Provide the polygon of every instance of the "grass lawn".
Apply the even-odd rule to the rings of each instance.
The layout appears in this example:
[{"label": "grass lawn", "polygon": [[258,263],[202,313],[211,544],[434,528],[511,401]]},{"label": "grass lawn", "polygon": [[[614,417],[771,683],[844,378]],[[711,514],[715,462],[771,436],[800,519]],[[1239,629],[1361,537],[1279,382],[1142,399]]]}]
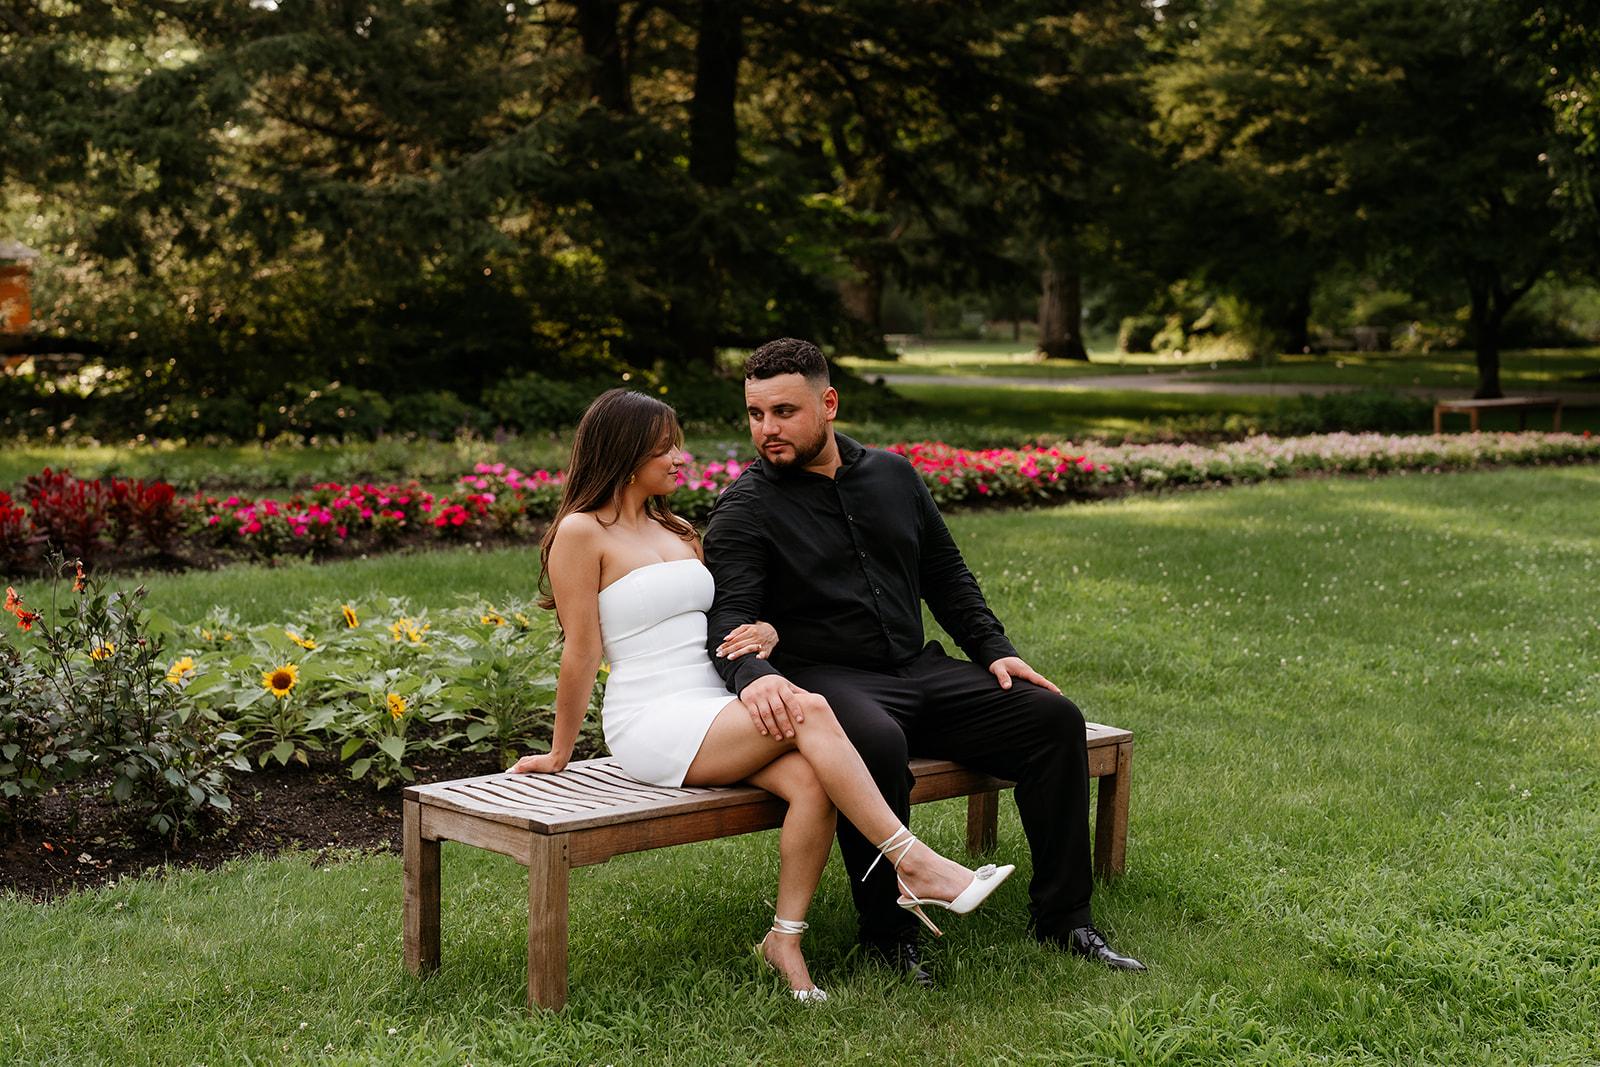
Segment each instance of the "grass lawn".
[{"label": "grass lawn", "polygon": [[[0,900],[6,1060],[19,1063],[642,1064],[678,1063],[1411,1064],[1595,1063],[1600,1051],[1600,759],[1600,606],[1600,467],[1293,482],[1038,511],[954,515],[951,526],[1021,650],[1098,720],[1133,728],[1137,744],[1127,877],[1096,892],[1096,919],[1152,972],[1124,976],[1036,947],[1022,934],[1028,856],[1013,806],[1003,802],[999,856],[1024,868],[979,914],[952,920],[928,951],[942,987],[931,993],[898,986],[848,957],[854,925],[841,867],[832,864],[810,918],[812,971],[836,998],[822,1010],[797,1010],[747,955],[769,917],[777,857],[772,834],[623,857],[573,875],[572,1003],[563,1015],[523,1016],[526,883],[520,868],[500,857],[445,845],[444,969],[424,983],[403,973],[399,941],[400,860],[390,856],[302,857],[138,880],[42,906]],[[315,569],[253,570],[152,581],[154,605],[180,618],[217,599],[264,619],[302,597],[375,587],[421,597],[502,592],[529,574],[528,555],[456,553]],[[947,852],[961,843],[965,808],[953,802],[916,809],[916,830]]]},{"label": "grass lawn", "polygon": [[1147,369],[1171,371],[1211,366],[1214,357],[1121,352],[1115,350],[1115,337],[1090,344],[1089,361],[1041,359],[1032,343],[1006,340],[965,341],[914,341],[906,346],[897,359],[889,360],[847,356],[839,359],[839,363],[868,377],[880,374],[908,374],[959,377],[1002,377],[1069,378],[1124,373],[1147,373]]},{"label": "grass lawn", "polygon": [[866,442],[937,440],[965,447],[1010,446],[1045,435],[1073,440],[1153,432],[1171,424],[1232,415],[1266,417],[1285,401],[1270,395],[1181,394],[1118,390],[1082,390],[1039,387],[975,385],[951,378],[950,384],[905,384],[894,389],[917,405],[915,416],[886,425],[850,422],[848,409],[842,412],[840,426],[846,433]]},{"label": "grass lawn", "polygon": [[[1390,353],[1355,353],[1277,356],[1268,368],[1225,366],[1211,378],[1225,382],[1281,382],[1359,385],[1365,387],[1471,388],[1477,381],[1476,359],[1470,350],[1409,355]],[[1516,350],[1502,353],[1501,382],[1507,395],[1535,395],[1559,390],[1592,392],[1600,404],[1600,349]]]},{"label": "grass lawn", "polygon": [[[898,360],[873,360],[847,356],[839,362],[865,375],[931,375],[956,379],[974,377],[1071,379],[1119,374],[1184,373],[1200,381],[1273,384],[1330,384],[1363,387],[1442,389],[1472,387],[1477,381],[1475,354],[1468,350],[1412,354],[1385,352],[1275,355],[1266,367],[1247,359],[1216,359],[1210,354],[1120,353],[1107,346],[1091,349],[1089,362],[1039,359],[1032,346],[1004,341],[960,342],[933,341],[908,347]],[[1600,348],[1511,350],[1502,353],[1501,384],[1508,394],[1536,394],[1559,390],[1592,392],[1600,404]]]}]

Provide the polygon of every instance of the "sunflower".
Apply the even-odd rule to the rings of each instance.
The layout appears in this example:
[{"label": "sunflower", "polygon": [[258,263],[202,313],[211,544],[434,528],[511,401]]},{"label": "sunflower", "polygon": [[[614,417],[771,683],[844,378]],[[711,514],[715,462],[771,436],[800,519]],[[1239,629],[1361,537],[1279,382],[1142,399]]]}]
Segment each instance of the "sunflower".
[{"label": "sunflower", "polygon": [[393,636],[395,641],[404,643],[408,642],[414,645],[424,645],[423,637],[430,628],[432,624],[423,624],[419,627],[419,618],[403,618],[388,627]]},{"label": "sunflower", "polygon": [[98,661],[106,659],[115,653],[115,645],[109,642],[102,642],[89,651],[91,658]]},{"label": "sunflower", "polygon": [[497,627],[504,626],[506,623],[505,619],[491,610],[489,613],[481,616],[480,621],[484,624],[492,624]]},{"label": "sunflower", "polygon": [[407,712],[407,703],[403,696],[395,693],[389,693],[386,698],[388,709],[392,719],[398,720]]},{"label": "sunflower", "polygon": [[287,697],[298,681],[298,669],[296,665],[289,663],[270,671],[262,673],[264,687],[268,689],[279,699]]},{"label": "sunflower", "polygon": [[192,657],[185,656],[174,661],[167,672],[166,679],[170,685],[179,686],[190,675],[195,674],[196,668]]},{"label": "sunflower", "polygon": [[351,605],[344,605],[341,609],[344,621],[348,628],[356,628],[360,625],[355,611]]},{"label": "sunflower", "polygon": [[313,640],[308,638],[303,638],[294,631],[285,630],[285,635],[292,641],[304,649],[309,650],[314,650],[318,647]]}]

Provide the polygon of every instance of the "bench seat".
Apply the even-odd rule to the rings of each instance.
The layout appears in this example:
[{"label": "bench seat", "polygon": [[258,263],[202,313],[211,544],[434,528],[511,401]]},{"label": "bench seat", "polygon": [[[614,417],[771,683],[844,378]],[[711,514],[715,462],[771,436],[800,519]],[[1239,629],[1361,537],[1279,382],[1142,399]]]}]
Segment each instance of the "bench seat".
[{"label": "bench seat", "polygon": [[[615,855],[777,828],[782,823],[786,803],[754,786],[670,788],[647,785],[627,776],[613,758],[579,761],[555,775],[491,775],[405,788],[403,803],[403,942],[406,966],[413,973],[429,973],[440,965],[440,841],[451,840],[503,854],[529,868],[528,955],[528,1005],[560,1009],[567,999],[568,891],[570,868],[605,862]],[[1131,732],[1090,722],[1087,730],[1091,776],[1100,779],[1095,821],[1094,867],[1101,878],[1111,878],[1124,870],[1132,752]],[[967,769],[952,761],[913,759],[913,804],[968,796],[968,850],[986,852],[995,844],[999,791],[1012,784]]]},{"label": "bench seat", "polygon": [[1478,432],[1480,413],[1487,410],[1514,410],[1518,412],[1519,431],[1526,429],[1526,417],[1529,410],[1552,409],[1552,432],[1559,432],[1561,427],[1562,399],[1547,397],[1539,398],[1504,397],[1505,398],[1448,400],[1437,403],[1434,409],[1434,431],[1436,435],[1442,433],[1442,418],[1445,413],[1464,413],[1469,415],[1470,432]]}]

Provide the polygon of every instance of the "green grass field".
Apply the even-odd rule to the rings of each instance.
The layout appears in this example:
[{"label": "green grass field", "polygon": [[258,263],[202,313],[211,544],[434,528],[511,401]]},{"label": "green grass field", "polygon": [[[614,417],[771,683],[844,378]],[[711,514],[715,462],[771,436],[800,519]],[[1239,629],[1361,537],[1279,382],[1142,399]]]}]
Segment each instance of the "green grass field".
[{"label": "green grass field", "polygon": [[[1265,365],[1246,359],[1219,359],[1205,352],[1186,354],[1120,353],[1107,343],[1091,348],[1089,362],[1039,359],[1031,344],[1006,341],[930,342],[909,345],[896,360],[880,360],[846,357],[840,362],[867,377],[880,374],[931,375],[954,378],[985,377],[1070,379],[1121,374],[1186,373],[1201,381],[1272,384],[1335,384],[1356,387],[1417,387],[1433,389],[1474,386],[1477,376],[1474,352],[1463,350],[1415,354],[1360,352],[1276,355]],[[1593,392],[1600,403],[1600,348],[1511,350],[1502,353],[1501,382],[1507,393],[1540,393],[1559,389]]]},{"label": "green grass field", "polygon": [[[840,866],[831,866],[811,917],[811,969],[835,999],[822,1010],[797,1010],[747,955],[769,916],[777,856],[771,834],[617,858],[573,875],[572,1004],[562,1016],[522,1014],[526,884],[519,866],[496,856],[445,846],[444,969],[424,983],[404,974],[399,952],[399,860],[393,856],[312,855],[130,881],[42,906],[0,900],[0,954],[9,964],[1,1000],[6,1062],[49,1064],[730,1064],[1592,1064],[1600,1050],[1600,755],[1595,744],[1600,707],[1600,468],[1588,466],[1449,475],[1295,481],[1037,511],[955,515],[950,524],[1023,653],[1079,701],[1090,718],[1133,728],[1137,740],[1127,877],[1096,892],[1096,919],[1152,971],[1121,975],[1034,946],[1022,933],[1028,858],[1013,806],[1003,802],[999,856],[1024,868],[981,913],[951,921],[929,954],[942,986],[932,993],[899,986],[849,956],[854,923]],[[303,597],[372,588],[424,598],[459,591],[497,596],[527,578],[528,554],[463,552],[317,568],[260,569],[152,580],[154,606],[181,618],[216,600],[264,620]],[[953,802],[916,809],[915,828],[944,851],[960,848],[965,809]]]}]

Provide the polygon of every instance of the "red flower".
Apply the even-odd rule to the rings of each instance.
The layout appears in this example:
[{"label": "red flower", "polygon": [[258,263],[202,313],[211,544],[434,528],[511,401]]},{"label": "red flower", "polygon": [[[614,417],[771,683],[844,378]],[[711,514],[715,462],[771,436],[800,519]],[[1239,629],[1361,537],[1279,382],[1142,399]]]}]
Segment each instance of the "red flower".
[{"label": "red flower", "polygon": [[19,628],[25,632],[31,630],[34,624],[40,617],[38,613],[23,610],[19,610],[15,613],[17,618]]}]

